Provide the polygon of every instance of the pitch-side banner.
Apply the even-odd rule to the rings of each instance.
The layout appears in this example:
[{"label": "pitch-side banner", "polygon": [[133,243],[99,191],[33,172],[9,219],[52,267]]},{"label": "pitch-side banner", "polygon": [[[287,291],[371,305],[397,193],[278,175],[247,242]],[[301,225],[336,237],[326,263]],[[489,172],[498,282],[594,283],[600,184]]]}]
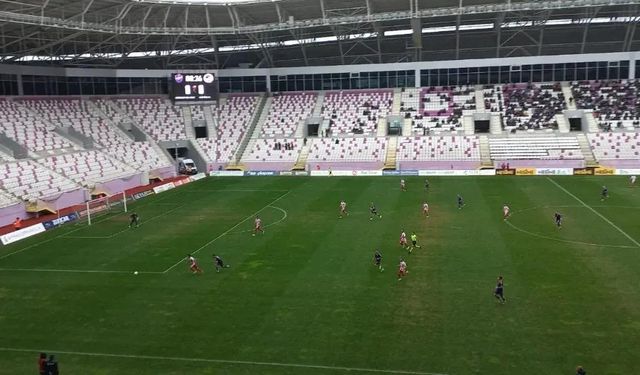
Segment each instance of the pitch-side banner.
[{"label": "pitch-side banner", "polygon": [[243,176],[245,175],[244,171],[238,170],[239,171],[228,170],[230,171],[224,170],[220,170],[222,171],[211,171],[208,176],[215,177],[238,177]]},{"label": "pitch-side banner", "polygon": [[616,173],[616,169],[614,168],[603,167],[599,167],[594,169],[594,174],[597,175],[615,175]]},{"label": "pitch-side banner", "polygon": [[531,176],[536,175],[536,169],[534,168],[516,168],[515,173],[516,175],[521,176]]},{"label": "pitch-side banner", "polygon": [[640,169],[616,169],[616,174],[619,175],[640,175]]},{"label": "pitch-side banner", "polygon": [[572,175],[573,173],[573,168],[537,168],[536,173],[538,175],[546,176],[557,175]]},{"label": "pitch-side banner", "polygon": [[76,212],[73,212],[69,214],[55,219],[42,222],[42,224],[46,230],[49,230],[69,222],[75,221],[75,220],[79,219],[80,215]]},{"label": "pitch-side banner", "polygon": [[491,176],[496,174],[496,171],[492,169],[485,170],[420,170],[418,174],[421,176]]},{"label": "pitch-side banner", "polygon": [[157,194],[167,191],[171,189],[175,188],[175,184],[173,182],[169,182],[171,183],[164,184],[153,188],[153,191]]},{"label": "pitch-side banner", "polygon": [[34,235],[44,232],[46,230],[43,224],[39,222],[39,224],[34,225],[0,236],[0,240],[4,246],[5,245],[21,240],[25,239]]}]

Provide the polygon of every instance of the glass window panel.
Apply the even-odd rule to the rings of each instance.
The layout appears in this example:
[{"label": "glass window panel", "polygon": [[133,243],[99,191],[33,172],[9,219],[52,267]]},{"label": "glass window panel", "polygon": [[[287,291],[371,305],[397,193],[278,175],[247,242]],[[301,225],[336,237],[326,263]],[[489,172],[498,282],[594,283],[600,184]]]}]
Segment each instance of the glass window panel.
[{"label": "glass window panel", "polygon": [[565,81],[566,79],[566,75],[565,64],[554,64],[554,80],[557,81]]}]

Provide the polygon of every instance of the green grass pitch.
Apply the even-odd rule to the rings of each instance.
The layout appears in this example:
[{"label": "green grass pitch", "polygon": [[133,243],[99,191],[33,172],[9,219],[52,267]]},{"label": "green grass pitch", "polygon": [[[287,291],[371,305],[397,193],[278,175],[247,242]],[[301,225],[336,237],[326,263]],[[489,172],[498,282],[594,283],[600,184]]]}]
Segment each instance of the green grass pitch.
[{"label": "green grass pitch", "polygon": [[[126,214],[103,216],[91,227],[72,224],[0,249],[0,374],[36,374],[36,353],[42,349],[58,355],[62,374],[451,374],[571,374],[579,363],[591,374],[631,374],[639,371],[640,327],[640,189],[629,187],[626,177],[567,177],[522,177],[430,178],[431,190],[425,193],[422,177],[406,177],[408,191],[400,192],[399,178],[314,178],[298,177],[210,178],[142,200],[129,207],[140,214],[142,227],[128,230]],[[397,245],[401,230],[416,232],[422,247],[409,255]],[[492,292],[498,275],[504,275],[507,304],[498,304]],[[190,275],[184,256],[194,252],[205,273]],[[266,226],[266,234],[252,237],[253,216],[258,212]],[[400,282],[395,273],[400,256],[406,259],[410,273]],[[232,266],[216,274],[212,259],[214,252]],[[374,267],[372,256],[377,247],[383,254],[384,273]],[[374,201],[384,218],[369,221],[368,204]],[[562,229],[555,228],[552,216],[556,210],[565,215]],[[344,198],[351,215],[338,219],[338,205]],[[506,203],[512,208],[512,218],[503,222],[502,207]],[[423,218],[420,205],[427,200],[432,216]],[[600,188],[607,184],[611,198],[600,201]],[[457,210],[456,193],[463,195],[466,207]]]}]

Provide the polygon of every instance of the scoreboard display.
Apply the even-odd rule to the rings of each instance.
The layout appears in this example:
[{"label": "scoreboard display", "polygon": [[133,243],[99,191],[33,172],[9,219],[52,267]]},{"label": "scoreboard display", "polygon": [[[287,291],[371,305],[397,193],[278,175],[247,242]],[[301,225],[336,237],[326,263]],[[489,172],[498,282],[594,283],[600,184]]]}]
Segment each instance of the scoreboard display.
[{"label": "scoreboard display", "polygon": [[217,100],[219,88],[217,79],[214,73],[172,73],[170,85],[171,97],[175,102],[188,101],[210,101]]}]

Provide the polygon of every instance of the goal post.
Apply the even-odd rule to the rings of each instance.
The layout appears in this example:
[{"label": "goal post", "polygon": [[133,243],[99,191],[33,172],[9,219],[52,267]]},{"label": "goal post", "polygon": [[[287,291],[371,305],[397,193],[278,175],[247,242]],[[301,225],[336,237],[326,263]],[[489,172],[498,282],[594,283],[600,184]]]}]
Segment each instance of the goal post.
[{"label": "goal post", "polygon": [[127,198],[125,192],[122,192],[111,196],[107,196],[90,200],[85,203],[85,206],[79,213],[81,219],[86,219],[88,225],[92,225],[92,222],[98,217],[106,214],[122,212],[127,212]]}]

